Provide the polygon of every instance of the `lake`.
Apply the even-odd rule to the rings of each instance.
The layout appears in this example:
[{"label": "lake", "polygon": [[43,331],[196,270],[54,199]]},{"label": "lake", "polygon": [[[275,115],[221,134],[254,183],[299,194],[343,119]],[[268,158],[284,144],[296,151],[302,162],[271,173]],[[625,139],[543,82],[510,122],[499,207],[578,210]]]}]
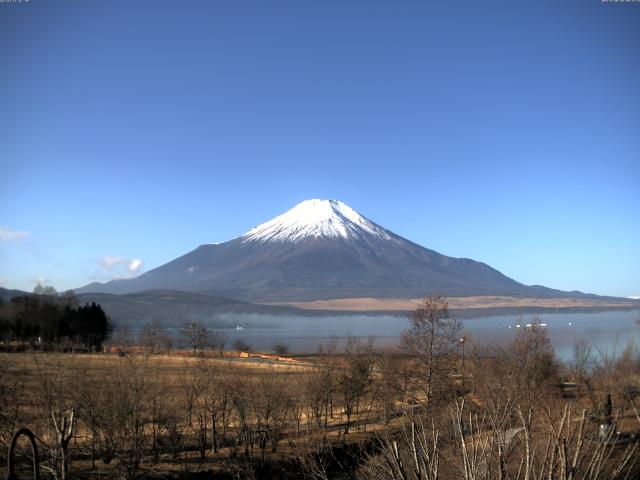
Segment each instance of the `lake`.
[{"label": "lake", "polygon": [[[399,345],[401,332],[408,327],[407,316],[361,314],[322,316],[275,316],[260,314],[217,314],[217,321],[230,325],[239,325],[242,329],[230,328],[220,329],[228,338],[227,348],[232,348],[233,341],[240,338],[259,351],[269,351],[277,343],[286,344],[292,353],[316,353],[320,345],[326,345],[334,339],[342,346],[350,336],[373,338],[376,348]],[[583,339],[593,346],[594,354],[616,355],[621,353],[628,344],[633,343],[640,347],[640,310],[624,311],[618,310],[592,313],[559,313],[538,315],[539,320],[544,323],[557,354],[562,360],[569,361],[573,358],[574,345]],[[534,314],[493,316],[463,319],[463,334],[479,344],[501,343],[510,341],[517,331],[517,323],[523,328],[534,319]],[[167,329],[170,334],[180,339],[179,329]],[[134,334],[140,331],[132,328]]]},{"label": "lake", "polygon": [[[389,315],[354,315],[319,317],[273,317],[262,315],[230,315],[221,317],[227,322],[238,323],[243,329],[227,329],[223,330],[230,340],[229,344],[239,337],[258,350],[269,350],[277,342],[286,344],[291,352],[309,353],[317,351],[319,345],[325,345],[334,338],[343,343],[348,336],[373,337],[376,346],[398,345],[401,332],[408,327],[407,318]],[[560,313],[539,315],[540,321],[546,323],[550,338],[558,356],[565,361],[573,358],[573,347],[579,340],[587,340],[594,348],[594,353],[598,351],[618,355],[628,343],[634,342],[640,347],[640,325],[636,322],[640,316],[638,310],[588,313]],[[516,325],[530,323],[534,315],[505,315],[462,320],[465,333],[479,343],[505,342],[511,339],[517,330]]]}]

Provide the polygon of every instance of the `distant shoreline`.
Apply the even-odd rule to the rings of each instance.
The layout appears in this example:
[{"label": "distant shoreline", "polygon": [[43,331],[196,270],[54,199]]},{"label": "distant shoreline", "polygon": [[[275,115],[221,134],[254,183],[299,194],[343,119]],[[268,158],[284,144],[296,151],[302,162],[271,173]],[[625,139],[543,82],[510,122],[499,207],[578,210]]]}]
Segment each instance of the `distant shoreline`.
[{"label": "distant shoreline", "polygon": [[[528,314],[571,313],[591,313],[620,310],[640,310],[640,302],[633,300],[550,298],[529,298],[489,296],[485,297],[448,297],[450,311],[460,318],[468,318],[507,315]],[[319,300],[304,302],[274,302],[267,305],[294,307],[301,313],[306,311],[311,314],[323,313],[328,314],[378,314],[405,315],[413,309],[421,299],[402,299],[392,298],[388,299],[372,298],[347,298],[343,299]]]},{"label": "distant shoreline", "polygon": [[[604,306],[602,307],[504,307],[482,308],[456,309],[450,309],[450,313],[455,317],[461,319],[478,319],[489,317],[523,315],[571,314],[578,313],[591,314],[615,311],[632,311],[636,310],[640,313],[640,306]],[[313,317],[360,316],[364,317],[369,316],[407,317],[412,310],[338,310],[300,309],[295,312],[290,312],[283,315],[289,317]]]},{"label": "distant shoreline", "polygon": [[640,306],[604,306],[600,307],[507,307],[452,310],[451,311],[456,317],[469,319],[496,316],[525,315],[562,314],[581,313],[587,314],[613,311],[631,311],[636,310],[640,311]]}]

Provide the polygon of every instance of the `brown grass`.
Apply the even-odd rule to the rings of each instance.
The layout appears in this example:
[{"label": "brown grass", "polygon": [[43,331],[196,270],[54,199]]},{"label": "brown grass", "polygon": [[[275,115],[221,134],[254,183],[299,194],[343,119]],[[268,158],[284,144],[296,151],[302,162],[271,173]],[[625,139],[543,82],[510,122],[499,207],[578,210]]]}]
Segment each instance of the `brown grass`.
[{"label": "brown grass", "polygon": [[[469,297],[448,297],[449,308],[457,310],[485,308],[543,307],[548,308],[579,308],[630,307],[638,306],[637,302],[620,300],[621,301],[609,300],[562,298],[538,298],[495,296],[473,296]],[[283,305],[312,310],[368,311],[410,311],[423,299],[417,298],[404,299],[400,298],[345,298],[338,299],[292,302],[273,302],[272,305]]]}]

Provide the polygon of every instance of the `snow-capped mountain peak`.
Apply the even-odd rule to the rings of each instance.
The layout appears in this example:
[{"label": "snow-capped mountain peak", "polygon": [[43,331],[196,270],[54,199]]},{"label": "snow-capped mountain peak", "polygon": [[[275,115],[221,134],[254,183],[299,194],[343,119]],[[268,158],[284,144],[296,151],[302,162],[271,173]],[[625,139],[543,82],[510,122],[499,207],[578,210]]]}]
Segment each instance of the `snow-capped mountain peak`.
[{"label": "snow-capped mountain peak", "polygon": [[297,241],[309,238],[327,237],[332,238],[357,239],[365,235],[372,235],[386,239],[391,238],[386,230],[362,216],[346,204],[337,200],[330,200],[311,199],[302,202],[283,214],[250,230],[241,237],[244,242],[255,241]]}]

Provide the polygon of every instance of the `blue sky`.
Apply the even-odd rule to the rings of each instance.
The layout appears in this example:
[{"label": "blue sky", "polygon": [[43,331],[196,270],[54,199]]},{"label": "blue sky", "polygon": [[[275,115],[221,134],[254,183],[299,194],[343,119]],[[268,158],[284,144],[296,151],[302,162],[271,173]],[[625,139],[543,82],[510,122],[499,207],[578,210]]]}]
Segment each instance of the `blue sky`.
[{"label": "blue sky", "polygon": [[418,243],[448,255],[482,260],[523,283],[621,296],[640,294],[640,3],[602,3],[598,0],[503,2],[254,1],[32,1],[0,4],[0,283],[6,287],[31,290],[38,278],[62,290],[95,281],[136,274],[160,265],[204,243],[225,241],[309,198],[338,198],[378,223]]}]

